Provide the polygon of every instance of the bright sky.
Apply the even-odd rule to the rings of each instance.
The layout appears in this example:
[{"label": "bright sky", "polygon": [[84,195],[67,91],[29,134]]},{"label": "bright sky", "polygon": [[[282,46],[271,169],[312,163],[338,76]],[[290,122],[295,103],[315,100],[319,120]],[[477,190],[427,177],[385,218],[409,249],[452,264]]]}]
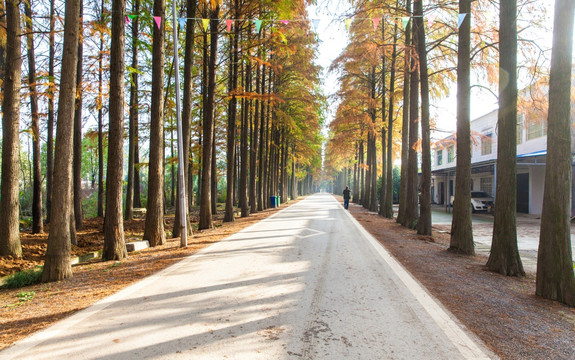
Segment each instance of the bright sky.
[{"label": "bright sky", "polygon": [[[333,17],[343,18],[349,11],[350,7],[346,0],[320,0],[318,5],[308,7],[308,12],[310,19],[318,18],[322,20],[316,32],[320,40],[318,64],[324,67],[324,93],[331,96],[338,88],[337,74],[327,74],[327,69],[331,63],[342,51],[348,42],[348,35],[343,21],[333,21]],[[457,85],[453,84],[450,96],[441,100],[432,101],[431,115],[435,118],[438,128],[447,131],[455,131],[456,105],[455,101]],[[471,115],[472,119],[479,117],[497,108],[497,99],[490,93],[477,87],[473,87],[472,94]],[[552,29],[552,21],[554,0],[540,0],[548,7],[549,23],[549,28]],[[331,98],[329,104],[328,122],[333,118],[337,105]],[[551,37],[543,38],[537,41],[543,42],[542,46],[550,48]],[[441,138],[448,135],[444,133],[440,133],[435,136]]]}]

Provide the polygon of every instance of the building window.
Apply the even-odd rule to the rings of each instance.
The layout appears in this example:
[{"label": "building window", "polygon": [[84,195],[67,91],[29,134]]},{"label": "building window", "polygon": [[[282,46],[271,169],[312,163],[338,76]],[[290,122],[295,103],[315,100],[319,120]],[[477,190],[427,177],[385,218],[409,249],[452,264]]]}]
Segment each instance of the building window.
[{"label": "building window", "polygon": [[439,166],[443,164],[443,150],[441,149],[439,150],[437,150],[437,165]]},{"label": "building window", "polygon": [[531,140],[537,138],[547,135],[547,129],[546,122],[543,120],[539,121],[533,121],[528,123],[527,128],[527,140]]},{"label": "building window", "polygon": [[487,193],[488,194],[492,195],[493,189],[493,178],[491,177],[480,178],[480,190]]},{"label": "building window", "polygon": [[455,159],[455,150],[454,146],[450,146],[448,149],[448,163],[450,163],[454,161]]},{"label": "building window", "polygon": [[518,118],[516,129],[516,139],[517,145],[521,144],[523,139],[523,133],[524,121],[524,117],[523,115],[519,115]]},{"label": "building window", "polygon": [[492,134],[490,133],[483,136],[482,139],[481,155],[488,155],[492,153]]}]

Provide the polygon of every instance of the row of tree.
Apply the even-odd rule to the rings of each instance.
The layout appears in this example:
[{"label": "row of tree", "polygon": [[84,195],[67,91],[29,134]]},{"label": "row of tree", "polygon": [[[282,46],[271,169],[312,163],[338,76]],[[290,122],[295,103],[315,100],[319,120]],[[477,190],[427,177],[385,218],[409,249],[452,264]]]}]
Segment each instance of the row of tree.
[{"label": "row of tree", "polygon": [[[316,39],[310,28],[303,1],[284,2],[243,0],[197,2],[188,0],[176,16],[188,18],[175,45],[166,34],[173,31],[164,0],[133,0],[129,5],[123,0],[85,4],[80,0],[65,1],[64,18],[53,0],[47,3],[26,1],[24,17],[20,11],[25,2],[6,0],[5,7],[6,45],[0,48],[3,74],[2,179],[0,238],[0,256],[20,257],[22,252],[19,236],[19,138],[30,133],[34,144],[33,159],[34,168],[33,233],[42,232],[44,220],[51,224],[42,281],[60,280],[71,276],[70,251],[77,230],[83,226],[82,197],[82,137],[85,132],[98,138],[98,216],[105,216],[103,260],[120,260],[126,257],[123,226],[124,219],[133,219],[133,207],[140,207],[144,198],[147,210],[144,237],[153,247],[165,243],[166,175],[170,166],[174,175],[173,133],[176,116],[173,58],[175,50],[183,60],[182,106],[183,150],[187,211],[199,204],[198,229],[211,228],[217,204],[219,179],[225,178],[225,189],[219,189],[226,201],[224,221],[233,221],[238,206],[242,217],[269,207],[267,199],[274,194],[286,199],[310,192],[321,170],[321,131],[325,101],[319,89],[320,68],[313,63],[316,53]],[[270,22],[257,29],[252,19],[276,19],[281,18],[300,20],[288,25]],[[181,236],[179,218],[180,205],[176,207],[173,237]],[[23,55],[28,59],[28,82],[21,79]],[[97,124],[93,131],[84,129],[93,114]],[[128,165],[123,165],[125,137],[128,141]],[[226,32],[225,18],[235,19],[231,30]],[[41,164],[42,142],[46,148],[46,165]],[[25,54],[21,53],[23,34],[28,40]],[[225,162],[225,174],[218,172],[218,162]],[[28,85],[28,102],[21,89],[23,83]],[[21,113],[31,115],[31,124],[26,123]],[[207,29],[197,19],[209,19]],[[146,195],[140,193],[143,182],[147,187]],[[63,20],[63,36],[59,26]],[[20,135],[29,125],[30,131]]]},{"label": "row of tree", "polygon": [[[424,235],[432,235],[431,218],[431,139],[430,96],[439,97],[446,94],[446,84],[457,80],[456,180],[450,250],[467,255],[474,255],[470,204],[471,188],[471,158],[470,107],[471,79],[474,74],[484,73],[490,81],[499,81],[499,100],[496,210],[491,253],[487,265],[493,271],[512,276],[525,275],[517,247],[516,214],[516,132],[518,110],[518,4],[516,0],[502,1],[499,7],[499,30],[490,30],[485,15],[491,4],[487,1],[475,1],[459,0],[457,9],[452,8],[452,2],[395,1],[353,1],[358,16],[351,26],[350,43],[331,68],[340,72],[341,85],[338,94],[341,101],[334,120],[330,125],[330,138],[327,146],[326,165],[333,172],[336,183],[354,185],[354,201],[391,219],[394,215],[392,207],[391,172],[395,155],[401,153],[401,184],[397,222]],[[544,201],[537,272],[537,294],[575,306],[575,283],[569,233],[571,175],[570,136],[569,124],[571,120],[570,89],[573,30],[573,1],[556,0],[554,35],[548,97],[548,146]],[[381,31],[376,33],[367,19],[382,13],[390,15],[383,18]],[[380,197],[377,190],[378,163],[382,165]],[[536,80],[540,69],[536,66],[525,66]],[[451,15],[443,16],[439,14],[460,14],[460,23],[454,26]],[[392,20],[410,17],[410,22],[405,27]],[[435,19],[434,24],[425,23],[432,12]],[[534,4],[525,2],[519,5],[525,10]],[[476,27],[470,27],[472,16]],[[532,17],[530,25],[538,24]],[[521,59],[527,65],[531,59]],[[538,13],[530,9],[529,15]]]}]

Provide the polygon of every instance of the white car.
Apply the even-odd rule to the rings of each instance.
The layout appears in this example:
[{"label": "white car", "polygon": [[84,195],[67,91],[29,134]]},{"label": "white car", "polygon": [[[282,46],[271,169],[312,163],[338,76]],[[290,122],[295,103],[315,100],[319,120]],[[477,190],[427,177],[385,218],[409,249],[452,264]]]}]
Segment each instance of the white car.
[{"label": "white car", "polygon": [[[494,208],[494,198],[485,192],[479,191],[471,191],[471,207],[472,213],[479,211],[493,212]],[[451,199],[451,205],[453,205],[454,198],[452,195]]]},{"label": "white car", "polygon": [[473,213],[477,211],[486,211],[490,212],[493,211],[494,205],[494,198],[485,192],[477,191],[471,191],[471,208]]}]

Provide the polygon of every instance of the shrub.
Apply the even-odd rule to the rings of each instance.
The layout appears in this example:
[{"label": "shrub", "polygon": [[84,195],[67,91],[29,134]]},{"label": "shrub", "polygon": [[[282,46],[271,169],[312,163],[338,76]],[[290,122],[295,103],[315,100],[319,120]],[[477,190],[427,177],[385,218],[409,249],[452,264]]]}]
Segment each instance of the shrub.
[{"label": "shrub", "polygon": [[11,275],[7,278],[5,283],[1,288],[20,288],[31,285],[36,284],[41,282],[42,272],[42,267],[37,267],[36,269],[24,270]]}]

